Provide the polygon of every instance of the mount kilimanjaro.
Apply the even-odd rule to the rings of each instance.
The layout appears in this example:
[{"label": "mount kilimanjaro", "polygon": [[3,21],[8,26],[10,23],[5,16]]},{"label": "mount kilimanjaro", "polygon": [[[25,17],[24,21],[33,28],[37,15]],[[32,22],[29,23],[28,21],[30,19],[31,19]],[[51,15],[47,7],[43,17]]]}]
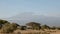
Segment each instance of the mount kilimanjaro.
[{"label": "mount kilimanjaro", "polygon": [[18,15],[5,19],[11,22],[13,22],[17,23],[21,25],[24,25],[29,22],[37,22],[42,24],[46,24],[50,26],[60,26],[60,17],[55,17],[42,15],[36,15],[32,13],[23,13]]}]

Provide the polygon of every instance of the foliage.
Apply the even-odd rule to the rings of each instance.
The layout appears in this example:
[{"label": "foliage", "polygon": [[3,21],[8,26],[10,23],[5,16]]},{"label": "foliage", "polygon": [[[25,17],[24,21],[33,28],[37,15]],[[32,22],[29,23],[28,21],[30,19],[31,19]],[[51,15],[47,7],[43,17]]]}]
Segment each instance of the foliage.
[{"label": "foliage", "polygon": [[20,30],[26,30],[27,27],[26,26],[22,26],[21,25]]},{"label": "foliage", "polygon": [[2,30],[1,28],[1,32],[7,33],[12,32],[15,30],[16,30],[17,26],[14,24],[5,23],[7,24],[3,25]]},{"label": "foliage", "polygon": [[30,22],[25,25],[30,26],[33,28],[31,29],[36,29],[36,30],[40,29],[40,23],[32,22]]},{"label": "foliage", "polygon": [[[30,25],[31,29],[35,30],[46,29],[51,29],[55,30],[57,28],[59,30],[60,30],[59,26],[58,28],[54,26],[52,27],[47,26],[49,25],[42,25],[41,27],[41,24],[36,22],[30,22],[26,24],[27,26],[20,26],[19,24],[15,23],[11,23],[5,20],[0,20],[0,32],[5,33],[10,33],[19,28],[22,30],[26,30],[26,29],[28,25],[29,27]],[[43,34],[45,34],[44,32]]]},{"label": "foliage", "polygon": [[57,28],[54,26],[50,28],[53,30],[55,30]]},{"label": "foliage", "polygon": [[59,30],[60,30],[60,27],[56,28]]},{"label": "foliage", "polygon": [[4,20],[0,20],[0,24],[10,23],[8,21]]},{"label": "foliage", "polygon": [[42,25],[41,28],[44,29],[49,29],[51,28],[47,25]]},{"label": "foliage", "polygon": [[9,23],[8,21],[4,20],[0,20],[0,30],[4,24]]}]

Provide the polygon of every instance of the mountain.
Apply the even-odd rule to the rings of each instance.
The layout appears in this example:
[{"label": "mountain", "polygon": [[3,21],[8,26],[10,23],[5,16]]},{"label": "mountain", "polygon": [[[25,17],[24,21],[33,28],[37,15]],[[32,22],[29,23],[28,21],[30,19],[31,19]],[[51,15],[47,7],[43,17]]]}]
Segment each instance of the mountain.
[{"label": "mountain", "polygon": [[34,21],[32,22],[37,22],[42,24],[46,24],[50,26],[60,26],[60,17],[55,17],[42,15],[36,15],[33,13],[24,13],[17,15],[9,18],[5,20],[9,20],[8,21],[17,23],[21,25],[25,25],[26,23],[30,22]]}]

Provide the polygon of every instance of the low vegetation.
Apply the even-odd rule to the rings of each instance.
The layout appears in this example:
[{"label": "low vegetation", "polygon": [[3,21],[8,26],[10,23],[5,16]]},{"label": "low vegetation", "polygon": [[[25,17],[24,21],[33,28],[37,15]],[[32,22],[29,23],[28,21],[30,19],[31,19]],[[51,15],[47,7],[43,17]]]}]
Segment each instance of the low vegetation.
[{"label": "low vegetation", "polygon": [[[55,26],[54,27],[51,27],[47,25],[41,25],[40,23],[36,23],[36,22],[30,22],[26,24],[26,26],[22,26],[16,23],[11,23],[5,20],[0,20],[0,32],[2,34],[2,33],[5,34],[6,33],[7,34],[8,33],[8,34],[50,34],[51,31],[50,30],[56,30],[57,29],[57,30],[60,30],[60,28],[59,27],[55,27]],[[47,32],[46,30],[48,30]],[[31,30],[33,30],[31,31]],[[15,31],[17,31],[15,32]],[[25,31],[23,32],[23,31]],[[26,31],[28,31],[26,32]],[[34,31],[34,32],[33,31]],[[38,31],[38,32],[37,32]],[[25,33],[24,33],[25,32]]]}]

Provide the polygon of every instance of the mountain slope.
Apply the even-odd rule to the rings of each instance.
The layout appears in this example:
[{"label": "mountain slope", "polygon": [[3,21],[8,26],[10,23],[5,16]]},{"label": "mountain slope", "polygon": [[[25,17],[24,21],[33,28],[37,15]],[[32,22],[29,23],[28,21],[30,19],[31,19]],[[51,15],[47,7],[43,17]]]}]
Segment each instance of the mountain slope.
[{"label": "mountain slope", "polygon": [[45,24],[55,26],[60,26],[60,17],[54,17],[50,16],[38,15],[34,15],[34,13],[23,13],[9,18],[7,20],[11,22],[15,22],[21,25],[23,25],[27,23],[32,21],[37,22],[43,24]]}]

